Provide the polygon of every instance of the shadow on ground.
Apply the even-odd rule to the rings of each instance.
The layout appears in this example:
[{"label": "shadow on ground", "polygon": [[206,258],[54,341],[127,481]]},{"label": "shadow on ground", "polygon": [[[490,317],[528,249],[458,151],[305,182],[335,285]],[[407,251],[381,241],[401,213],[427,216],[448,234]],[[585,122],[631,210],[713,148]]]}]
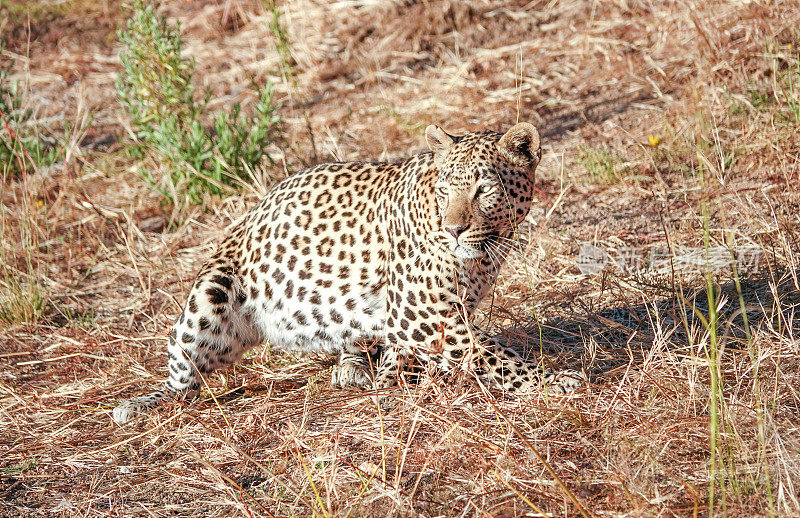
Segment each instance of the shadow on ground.
[{"label": "shadow on ground", "polygon": [[[694,286],[675,289],[678,294],[648,303],[630,304],[623,303],[613,307],[590,309],[572,306],[568,315],[543,318],[538,323],[530,317],[525,325],[501,331],[506,342],[553,363],[552,367],[558,369],[581,363],[592,378],[612,378],[631,363],[640,364],[657,348],[666,348],[670,353],[704,356],[707,339],[709,304],[706,288]],[[776,283],[765,277],[750,277],[741,280],[741,303],[735,283],[731,281],[715,288],[718,311],[716,327],[719,347],[722,351],[747,353],[749,334],[751,343],[781,336],[794,340],[800,339],[800,321],[797,317],[800,297],[794,281],[800,272],[782,271],[772,277],[782,279]]]}]

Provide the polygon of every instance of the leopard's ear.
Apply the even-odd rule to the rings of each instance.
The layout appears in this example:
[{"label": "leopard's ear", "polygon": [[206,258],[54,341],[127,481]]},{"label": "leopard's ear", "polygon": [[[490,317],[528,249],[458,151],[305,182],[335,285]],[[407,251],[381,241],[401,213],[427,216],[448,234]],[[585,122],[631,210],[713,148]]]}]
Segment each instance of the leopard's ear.
[{"label": "leopard's ear", "polygon": [[541,157],[541,150],[539,134],[537,130],[532,124],[523,122],[517,124],[513,127],[501,138],[497,144],[498,149],[504,157],[512,163],[519,166],[533,168],[537,166]]},{"label": "leopard's ear", "polygon": [[438,166],[447,155],[452,146],[456,142],[455,138],[436,125],[429,125],[425,131],[426,142],[430,150],[434,152],[435,160]]}]

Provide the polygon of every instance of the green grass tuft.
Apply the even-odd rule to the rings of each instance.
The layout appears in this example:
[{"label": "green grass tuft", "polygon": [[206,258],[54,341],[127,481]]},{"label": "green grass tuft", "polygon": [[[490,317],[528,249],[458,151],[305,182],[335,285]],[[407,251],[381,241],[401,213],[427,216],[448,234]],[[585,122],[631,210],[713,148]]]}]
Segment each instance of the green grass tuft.
[{"label": "green grass tuft", "polygon": [[[19,83],[9,79],[13,61],[5,68],[0,68],[0,178],[4,179],[21,174],[26,167],[45,167],[53,164],[57,159],[60,153],[57,147],[48,144],[40,135],[38,126],[32,118],[32,111],[24,107],[24,92]],[[0,41],[0,54],[4,49],[4,44]]]},{"label": "green grass tuft", "polygon": [[578,151],[579,153],[578,162],[589,174],[594,182],[609,184],[615,183],[629,175],[630,171],[627,161],[618,155],[605,149],[595,149],[588,146],[579,146]]}]

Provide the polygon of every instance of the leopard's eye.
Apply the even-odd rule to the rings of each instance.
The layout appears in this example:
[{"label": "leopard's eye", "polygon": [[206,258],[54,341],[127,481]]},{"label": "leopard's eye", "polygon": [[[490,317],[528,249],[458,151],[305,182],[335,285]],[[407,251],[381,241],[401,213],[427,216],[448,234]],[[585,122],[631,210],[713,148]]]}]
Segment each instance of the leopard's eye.
[{"label": "leopard's eye", "polygon": [[493,187],[489,185],[485,184],[479,184],[476,189],[475,194],[476,198],[483,195],[491,193],[493,191]]},{"label": "leopard's eye", "polygon": [[445,186],[437,186],[435,189],[436,195],[440,197],[445,198],[448,196],[448,188]]}]

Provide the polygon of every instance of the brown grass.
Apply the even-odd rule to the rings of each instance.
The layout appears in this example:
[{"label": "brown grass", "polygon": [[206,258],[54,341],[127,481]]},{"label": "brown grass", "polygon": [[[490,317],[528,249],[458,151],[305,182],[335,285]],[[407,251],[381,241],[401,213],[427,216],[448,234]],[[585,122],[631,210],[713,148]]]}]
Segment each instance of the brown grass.
[{"label": "brown grass", "polygon": [[[0,9],[0,30],[9,45],[0,60],[16,59],[15,71],[44,134],[65,143],[65,158],[55,166],[2,181],[2,298],[7,301],[9,274],[46,295],[46,308],[0,330],[0,515],[488,516],[587,515],[677,516],[706,514],[795,516],[800,514],[800,326],[797,321],[800,219],[798,122],[787,115],[785,76],[798,58],[800,7],[797,2],[456,2],[298,1],[279,5],[291,47],[291,61],[282,64],[267,26],[272,14],[252,0],[164,2],[161,12],[182,21],[188,52],[197,59],[197,79],[212,88],[216,106],[251,101],[242,85],[277,80],[285,134],[281,167],[291,172],[314,160],[399,158],[422,149],[421,129],[434,122],[454,131],[508,127],[519,119],[536,123],[546,144],[536,205],[522,234],[523,254],[514,253],[479,321],[519,342],[535,361],[586,369],[593,379],[588,389],[567,397],[532,396],[511,401],[488,393],[472,380],[429,377],[398,390],[394,409],[377,408],[367,393],[330,390],[327,358],[294,358],[257,349],[235,367],[208,380],[212,393],[188,407],[173,406],[122,428],[111,423],[110,411],[119,400],[160,384],[164,371],[164,339],[198,269],[227,223],[258,197],[254,191],[210,201],[207,209],[167,210],[134,172],[137,164],[123,153],[128,124],[115,99],[113,80],[118,68],[114,32],[126,14],[113,0],[72,0],[68,10],[14,0]],[[759,262],[741,270],[741,300],[730,268],[714,265],[719,319],[719,365],[709,365],[708,303],[704,275],[704,236],[716,259],[725,247],[758,251]],[[581,242],[593,243],[618,262],[593,275],[582,275],[576,265]],[[599,181],[582,162],[579,145],[614,156],[613,181]],[[648,271],[627,274],[623,257],[671,251]],[[711,434],[711,401],[720,403],[719,432]],[[723,384],[715,394],[709,387],[715,367]]]}]

